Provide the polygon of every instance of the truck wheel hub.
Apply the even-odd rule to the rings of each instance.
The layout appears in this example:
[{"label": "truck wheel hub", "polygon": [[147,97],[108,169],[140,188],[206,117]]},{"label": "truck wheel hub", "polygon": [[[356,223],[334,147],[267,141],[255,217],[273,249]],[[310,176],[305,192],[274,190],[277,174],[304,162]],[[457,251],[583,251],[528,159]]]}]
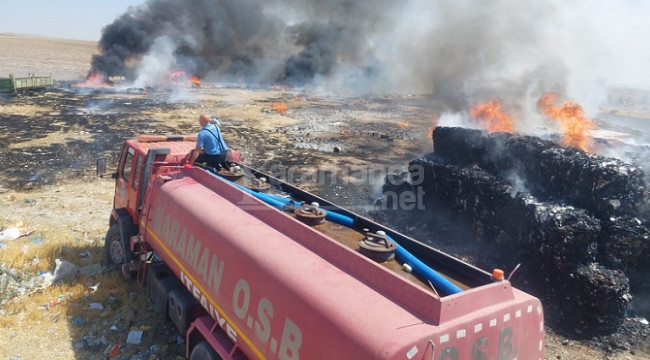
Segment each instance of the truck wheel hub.
[{"label": "truck wheel hub", "polygon": [[123,262],[124,256],[122,246],[120,242],[118,241],[112,241],[110,247],[110,252],[111,258],[115,264],[119,264]]}]

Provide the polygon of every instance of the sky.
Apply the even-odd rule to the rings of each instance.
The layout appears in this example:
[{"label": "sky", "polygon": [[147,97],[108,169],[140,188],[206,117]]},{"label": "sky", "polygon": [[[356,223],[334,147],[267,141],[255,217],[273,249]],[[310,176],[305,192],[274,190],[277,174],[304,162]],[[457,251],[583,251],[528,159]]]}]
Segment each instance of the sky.
[{"label": "sky", "polygon": [[99,41],[102,28],[111,23],[120,15],[126,12],[129,6],[138,5],[146,2],[146,0],[0,0],[0,13],[3,17],[0,21],[0,33],[10,33],[40,35],[60,38]]}]

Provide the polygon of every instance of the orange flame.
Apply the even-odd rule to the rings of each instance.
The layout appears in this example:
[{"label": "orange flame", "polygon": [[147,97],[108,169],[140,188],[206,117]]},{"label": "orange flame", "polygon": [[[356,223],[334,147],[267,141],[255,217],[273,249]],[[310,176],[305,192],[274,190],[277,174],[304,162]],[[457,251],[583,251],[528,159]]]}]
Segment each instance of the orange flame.
[{"label": "orange flame", "polygon": [[432,139],[433,138],[433,134],[434,130],[436,127],[437,126],[432,126],[428,128],[428,135],[427,133],[428,138]]},{"label": "orange flame", "polygon": [[398,122],[397,125],[400,128],[408,129],[411,126],[407,123],[403,122]]},{"label": "orange flame", "polygon": [[194,76],[190,76],[184,71],[176,71],[174,72],[170,72],[168,76],[168,80],[170,84],[174,85],[183,86],[194,86],[201,87],[201,81],[198,77]]},{"label": "orange flame", "polygon": [[563,130],[563,135],[562,144],[577,147],[589,153],[592,150],[593,140],[588,131],[596,126],[593,121],[586,116],[582,107],[578,104],[574,102],[566,101],[558,106],[553,106],[558,98],[558,94],[550,93],[543,96],[537,103],[538,107],[546,116],[559,122]]},{"label": "orange flame", "polygon": [[71,85],[74,87],[85,87],[102,88],[106,88],[111,86],[106,80],[105,76],[99,73],[91,73],[86,80],[86,81]]},{"label": "orange flame", "polygon": [[486,124],[488,131],[493,132],[503,132],[514,133],[514,123],[512,118],[507,114],[503,112],[501,103],[498,100],[494,99],[487,102],[478,104],[470,109],[470,115],[477,120],[483,120]]},{"label": "orange flame", "polygon": [[290,88],[289,87],[285,85],[276,84],[271,86],[272,89],[280,91],[286,91]]},{"label": "orange flame", "polygon": [[283,115],[287,113],[288,112],[287,105],[283,103],[278,103],[276,102],[272,104],[272,109],[276,112]]}]

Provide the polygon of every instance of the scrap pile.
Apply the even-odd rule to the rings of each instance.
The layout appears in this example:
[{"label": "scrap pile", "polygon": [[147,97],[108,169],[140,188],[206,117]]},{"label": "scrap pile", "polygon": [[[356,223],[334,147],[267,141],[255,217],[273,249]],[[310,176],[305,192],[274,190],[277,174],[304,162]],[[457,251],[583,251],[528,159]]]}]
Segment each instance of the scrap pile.
[{"label": "scrap pile", "polygon": [[532,282],[531,290],[557,311],[564,327],[584,333],[615,331],[630,308],[631,293],[647,291],[650,285],[647,281],[650,259],[650,212],[648,208],[650,197],[645,187],[644,174],[639,168],[618,160],[586,153],[576,148],[559,146],[554,142],[534,137],[459,128],[437,127],[433,133],[434,153],[410,162],[412,175],[421,171],[424,175],[420,185],[425,190],[425,204],[442,205],[458,213],[471,224],[477,237],[492,241],[518,262],[524,262],[528,279]]}]

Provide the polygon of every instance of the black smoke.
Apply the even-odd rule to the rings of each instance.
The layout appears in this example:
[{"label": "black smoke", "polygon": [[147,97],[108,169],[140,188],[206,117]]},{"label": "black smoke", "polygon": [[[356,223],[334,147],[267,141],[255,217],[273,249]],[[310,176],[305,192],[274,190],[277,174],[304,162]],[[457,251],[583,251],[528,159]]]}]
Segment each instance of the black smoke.
[{"label": "black smoke", "polygon": [[[386,0],[369,3],[358,1],[327,1],[199,0],[150,0],[144,5],[132,8],[103,29],[100,45],[101,54],[93,57],[91,71],[108,75],[123,75],[134,81],[144,73],[151,73],[151,67],[158,67],[153,72],[182,70],[202,78],[251,83],[282,83],[297,85],[308,83],[317,77],[328,78],[339,64],[348,64],[356,68],[366,68],[365,60],[372,56],[371,38],[395,20],[388,16],[396,3]],[[371,13],[374,6],[381,7],[383,11]]]},{"label": "black smoke", "polygon": [[[613,3],[603,0],[566,2],[557,0],[534,3],[511,0],[476,1],[472,0],[373,0],[150,0],[141,6],[133,7],[104,28],[100,43],[100,54],[93,58],[91,71],[111,75],[122,75],[145,84],[154,83],[168,72],[181,70],[206,80],[254,85],[281,84],[318,87],[331,91],[380,92],[431,92],[455,110],[498,95],[503,101],[521,102],[523,98],[537,99],[539,94],[549,91],[565,92],[578,100],[589,96],[594,79],[611,77],[617,81],[630,72],[614,64],[619,59],[650,59],[645,53],[629,53],[642,47],[627,44],[606,26],[600,26],[603,21],[616,21],[618,30],[630,28],[631,33],[643,33],[642,21],[629,21],[627,17],[639,12],[622,0]],[[597,18],[602,12],[604,20]]]}]

